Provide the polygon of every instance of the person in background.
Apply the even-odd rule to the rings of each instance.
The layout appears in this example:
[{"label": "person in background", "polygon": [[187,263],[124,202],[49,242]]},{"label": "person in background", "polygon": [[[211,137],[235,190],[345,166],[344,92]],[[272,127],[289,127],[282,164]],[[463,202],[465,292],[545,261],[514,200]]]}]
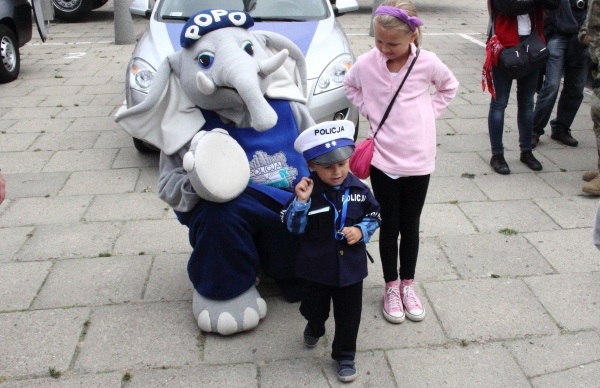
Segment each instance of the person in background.
[{"label": "person in background", "polygon": [[587,45],[580,40],[584,35],[578,33],[586,18],[588,0],[561,0],[558,9],[548,11],[544,20],[544,35],[546,39],[549,56],[546,64],[544,80],[537,97],[533,119],[532,148],[536,147],[550,119],[561,85],[561,77],[564,79],[557,106],[556,118],[550,121],[551,133],[551,138],[567,146],[576,147],[578,142],[571,134],[571,126],[583,99],[583,93],[589,69]]},{"label": "person in background", "polygon": [[[491,6],[492,30],[486,46],[486,59],[484,64],[482,81],[485,89],[486,82],[492,96],[488,117],[488,128],[492,154],[490,165],[496,173],[505,175],[510,173],[510,169],[504,157],[504,148],[502,139],[504,128],[505,110],[508,104],[513,79],[507,74],[498,59],[503,48],[516,46],[532,34],[537,34],[543,38],[544,13],[546,8],[556,8],[559,0],[493,0],[487,3]],[[516,80],[517,88],[517,124],[519,136],[520,161],[536,172],[542,170],[542,164],[533,156],[531,143],[533,122],[534,98],[537,86],[539,71],[534,71]]]},{"label": "person in background", "polygon": [[598,155],[597,166],[595,170],[585,172],[582,177],[586,182],[582,188],[583,192],[591,195],[600,196],[600,179],[599,175],[600,165],[600,74],[598,68],[598,64],[600,60],[600,3],[596,0],[588,0],[588,11],[586,19],[579,33],[581,43],[589,45],[589,54],[592,65],[592,73],[593,81],[592,85],[593,91],[591,98],[591,117],[593,124],[593,128],[595,135]]}]

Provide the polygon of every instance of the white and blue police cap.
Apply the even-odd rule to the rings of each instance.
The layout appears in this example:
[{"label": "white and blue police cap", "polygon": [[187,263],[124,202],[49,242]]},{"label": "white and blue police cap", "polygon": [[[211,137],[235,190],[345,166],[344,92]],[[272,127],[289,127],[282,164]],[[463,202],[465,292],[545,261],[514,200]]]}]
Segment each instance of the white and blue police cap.
[{"label": "white and blue police cap", "polygon": [[199,12],[189,18],[183,27],[180,38],[180,43],[183,48],[187,48],[191,46],[204,35],[210,32],[221,28],[232,27],[239,27],[247,29],[253,26],[254,22],[250,14],[243,11],[216,9],[208,9]]},{"label": "white and blue police cap", "polygon": [[347,159],[354,153],[355,144],[353,140],[354,136],[355,128],[354,124],[350,121],[346,120],[338,120],[334,121],[328,121],[317,124],[308,128],[299,135],[294,144],[294,148],[299,152],[303,154],[304,159],[308,162],[312,162],[320,165],[328,165],[337,163]]}]

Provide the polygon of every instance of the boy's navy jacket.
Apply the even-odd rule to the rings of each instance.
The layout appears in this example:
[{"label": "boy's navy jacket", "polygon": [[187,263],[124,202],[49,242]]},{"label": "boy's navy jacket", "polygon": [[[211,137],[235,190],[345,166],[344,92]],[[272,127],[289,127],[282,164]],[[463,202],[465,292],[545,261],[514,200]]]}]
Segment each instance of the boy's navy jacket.
[{"label": "boy's navy jacket", "polygon": [[[346,188],[350,187],[345,226],[354,226],[367,218],[379,224],[380,218],[379,211],[380,207],[369,188],[350,172],[340,187],[336,189],[323,182],[314,171],[310,176],[314,183],[306,228],[301,237],[301,245],[298,257],[296,261],[296,273],[299,277],[322,284],[332,285],[341,287],[351,285],[364,279],[368,275],[367,264],[366,247],[363,241],[350,246],[345,240],[336,240],[334,236],[336,229],[334,222],[336,209],[338,213],[338,220],[341,216],[342,200]],[[285,225],[291,215],[289,209],[294,197],[284,208],[282,219]],[[328,197],[329,201],[323,197],[323,193]],[[291,230],[292,233],[298,233],[298,230]],[[300,225],[294,224],[292,229]]]}]

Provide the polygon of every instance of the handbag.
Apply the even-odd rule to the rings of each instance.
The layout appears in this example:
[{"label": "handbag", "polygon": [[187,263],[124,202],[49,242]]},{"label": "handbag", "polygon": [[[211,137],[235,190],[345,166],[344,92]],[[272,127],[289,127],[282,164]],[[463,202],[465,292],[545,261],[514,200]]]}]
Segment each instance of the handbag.
[{"label": "handbag", "polygon": [[353,174],[360,179],[365,179],[369,177],[370,173],[372,159],[375,145],[374,140],[376,135],[388,116],[395,100],[406,80],[408,75],[412,69],[420,53],[420,48],[417,48],[415,57],[411,63],[398,89],[395,93],[385,112],[383,117],[373,135],[373,136],[366,139],[360,142],[356,145],[355,150],[349,160],[349,167]]},{"label": "handbag", "polygon": [[520,79],[542,68],[545,64],[549,54],[545,44],[537,32],[532,28],[532,33],[524,40],[514,47],[505,47],[501,52],[499,57],[500,63],[509,77],[513,79]]}]

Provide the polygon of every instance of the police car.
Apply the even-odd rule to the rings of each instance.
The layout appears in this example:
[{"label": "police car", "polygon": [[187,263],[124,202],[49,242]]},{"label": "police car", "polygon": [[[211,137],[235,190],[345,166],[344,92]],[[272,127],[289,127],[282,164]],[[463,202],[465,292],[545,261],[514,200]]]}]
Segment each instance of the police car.
[{"label": "police car", "polygon": [[[134,0],[130,7],[131,14],[149,16],[150,20],[148,26],[135,47],[126,74],[126,104],[128,108],[136,105],[145,99],[157,68],[166,56],[181,49],[180,42],[180,33],[187,19],[200,10],[214,8],[233,10],[243,10],[249,13],[255,21],[254,30],[269,30],[285,36],[294,42],[304,53],[307,63],[308,107],[315,122],[346,119],[351,121],[358,127],[358,110],[349,103],[345,95],[342,82],[345,75],[355,59],[346,36],[336,17],[345,13],[358,10],[357,0],[157,0],[155,4],[150,0]],[[134,143],[139,152],[148,152],[153,150],[151,146],[135,138]]]}]

